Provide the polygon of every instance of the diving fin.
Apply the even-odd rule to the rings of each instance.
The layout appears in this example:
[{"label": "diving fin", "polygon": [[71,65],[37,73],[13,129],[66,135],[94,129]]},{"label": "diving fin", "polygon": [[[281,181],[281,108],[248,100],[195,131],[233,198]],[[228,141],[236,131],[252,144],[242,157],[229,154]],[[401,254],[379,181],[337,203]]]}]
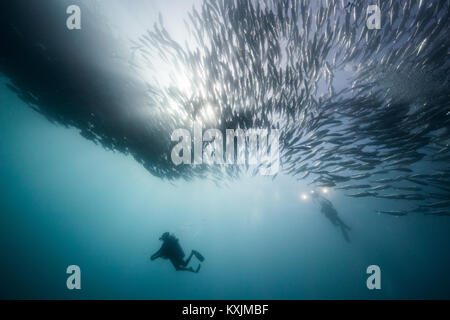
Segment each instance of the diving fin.
[{"label": "diving fin", "polygon": [[197,251],[196,250],[192,250],[193,253],[199,261],[203,262],[205,258]]}]

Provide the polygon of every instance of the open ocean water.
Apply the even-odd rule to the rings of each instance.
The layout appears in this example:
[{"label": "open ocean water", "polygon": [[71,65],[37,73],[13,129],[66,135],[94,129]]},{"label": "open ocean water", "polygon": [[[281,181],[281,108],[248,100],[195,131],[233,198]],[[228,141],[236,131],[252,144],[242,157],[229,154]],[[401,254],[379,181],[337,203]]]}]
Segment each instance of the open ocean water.
[{"label": "open ocean water", "polygon": [[[218,184],[207,178],[181,179],[165,179],[152,174],[130,154],[104,148],[98,143],[81,135],[77,123],[66,125],[50,112],[36,112],[11,87],[14,69],[0,68],[0,214],[0,299],[443,299],[450,299],[450,220],[448,216],[428,215],[418,212],[397,216],[376,212],[380,210],[406,210],[412,200],[344,196],[346,191],[333,186],[316,189],[310,180],[302,180],[282,171],[275,177],[244,175],[236,179],[223,178]],[[159,259],[152,262],[149,257],[161,247],[159,236],[167,231],[176,235],[186,255],[194,248],[206,258],[199,273],[176,272],[169,260]],[[167,24],[185,15],[192,4],[148,2],[149,21],[156,21],[161,10]],[[322,196],[331,201],[341,220],[351,228],[347,242],[340,229],[331,223],[311,195],[311,190],[322,190]],[[77,264],[81,270],[81,290],[68,290],[66,267]],[[378,265],[381,271],[381,290],[368,290],[366,282],[369,275],[366,270],[369,265]],[[424,160],[406,166],[419,173],[434,169],[435,163]],[[119,29],[125,24],[120,18],[127,11],[111,10],[117,13]],[[122,7],[135,13],[141,1]],[[390,172],[381,178],[396,178],[400,172]],[[376,178],[371,177],[354,183],[372,183]],[[184,28],[172,22],[172,32]],[[15,87],[27,86],[27,82],[16,81]],[[448,170],[448,164],[441,164],[438,170]],[[64,109],[61,113],[70,118],[72,113]],[[194,257],[191,263],[195,268],[199,262]],[[173,11],[173,19],[166,16]],[[38,108],[45,111],[45,103]]]}]

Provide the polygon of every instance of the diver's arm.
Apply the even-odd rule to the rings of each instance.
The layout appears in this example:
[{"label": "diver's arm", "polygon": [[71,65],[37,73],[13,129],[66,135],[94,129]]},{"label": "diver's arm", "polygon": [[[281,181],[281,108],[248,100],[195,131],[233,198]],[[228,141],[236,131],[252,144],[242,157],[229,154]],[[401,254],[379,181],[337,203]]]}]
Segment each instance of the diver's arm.
[{"label": "diver's arm", "polygon": [[160,248],[158,251],[151,256],[151,259],[152,261],[160,257],[161,255],[160,251],[162,250]]}]

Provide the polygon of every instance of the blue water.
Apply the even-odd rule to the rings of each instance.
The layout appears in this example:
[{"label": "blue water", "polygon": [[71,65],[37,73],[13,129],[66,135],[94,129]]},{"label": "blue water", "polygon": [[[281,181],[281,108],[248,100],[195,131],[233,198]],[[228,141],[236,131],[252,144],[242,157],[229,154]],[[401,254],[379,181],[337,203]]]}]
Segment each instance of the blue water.
[{"label": "blue water", "polygon": [[[79,299],[339,299],[450,298],[450,256],[450,219],[443,217],[412,215],[399,218],[375,214],[381,203],[384,209],[396,209],[400,202],[348,198],[333,189],[328,196],[345,222],[352,227],[350,243],[345,242],[340,232],[320,212],[318,206],[311,201],[302,201],[298,195],[309,190],[307,185],[283,176],[273,180],[264,177],[244,178],[219,188],[210,181],[178,182],[171,183],[154,177],[130,157],[107,150],[81,137],[75,129],[52,124],[25,104],[4,86],[6,80],[2,78],[0,92],[0,284],[0,298]],[[160,259],[152,262],[148,259],[160,246],[159,236],[166,231],[174,232],[187,254],[192,249],[198,249],[206,259],[199,274],[176,272],[170,262]],[[66,267],[73,264],[81,267],[81,290],[67,290],[66,285]],[[381,290],[368,290],[366,286],[366,267],[373,264],[381,267]]]}]

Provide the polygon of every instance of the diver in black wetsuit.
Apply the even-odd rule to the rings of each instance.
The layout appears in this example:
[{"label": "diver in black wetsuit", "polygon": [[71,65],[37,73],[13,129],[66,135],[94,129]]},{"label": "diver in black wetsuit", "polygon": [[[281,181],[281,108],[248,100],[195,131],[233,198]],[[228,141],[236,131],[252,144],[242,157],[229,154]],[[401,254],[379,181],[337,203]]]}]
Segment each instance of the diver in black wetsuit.
[{"label": "diver in black wetsuit", "polygon": [[321,207],[321,212],[330,220],[333,225],[340,227],[342,233],[344,238],[347,242],[351,242],[350,241],[348,234],[348,232],[352,229],[347,225],[339,218],[337,210],[334,207],[330,200],[327,199],[319,194],[319,192],[315,191],[311,193],[313,197],[320,205]]},{"label": "diver in black wetsuit", "polygon": [[177,238],[173,235],[170,235],[169,232],[165,232],[159,239],[159,240],[163,241],[161,248],[155,253],[151,257],[152,261],[160,257],[165,259],[169,259],[172,263],[177,271],[188,271],[198,273],[202,264],[199,264],[196,270],[191,267],[187,267],[192,257],[195,256],[200,262],[204,262],[204,258],[197,250],[192,250],[187,260],[183,259],[185,255],[183,250],[180,245]]}]

